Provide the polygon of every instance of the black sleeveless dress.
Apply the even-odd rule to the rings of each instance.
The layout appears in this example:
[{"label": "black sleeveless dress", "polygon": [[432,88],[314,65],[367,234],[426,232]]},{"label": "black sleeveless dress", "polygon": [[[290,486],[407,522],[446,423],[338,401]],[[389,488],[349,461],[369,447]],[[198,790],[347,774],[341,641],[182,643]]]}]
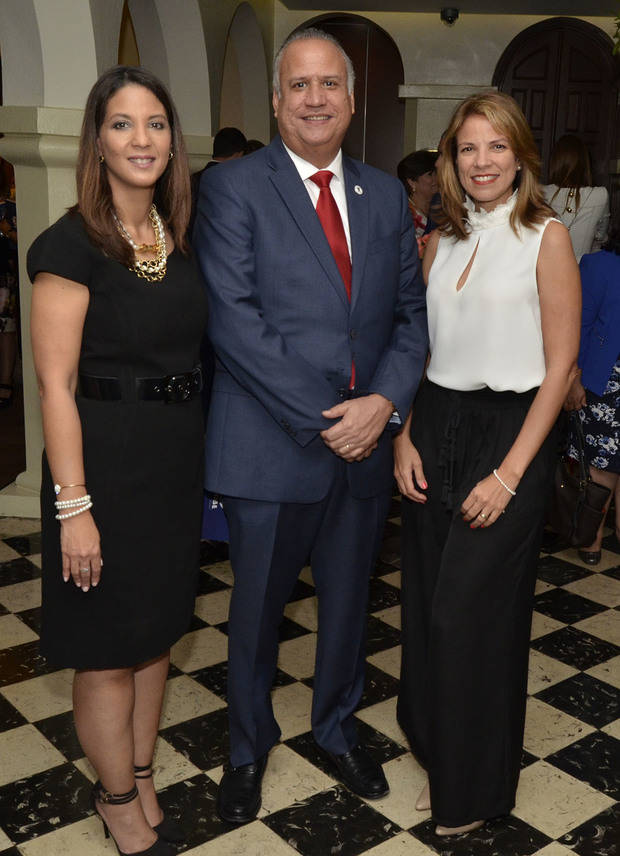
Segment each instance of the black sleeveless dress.
[{"label": "black sleeveless dress", "polygon": [[92,514],[100,533],[103,564],[101,584],[84,593],[71,582],[64,583],[52,480],[44,453],[41,498],[42,536],[42,654],[57,666],[79,668],[118,668],[136,665],[162,654],[187,631],[192,616],[199,564],[199,546],[203,488],[204,427],[200,396],[176,403],[136,400],[134,377],[157,378],[191,371],[200,361],[200,344],[206,322],[206,300],[199,274],[192,260],[176,249],[169,256],[164,280],[152,284],[105,255],[90,243],[80,214],[67,214],[39,236],[28,252],[28,272],[32,281],[38,272],[49,272],[86,285],[90,299],[84,326],[79,368],[81,374],[120,379],[124,400],[102,401],[76,396],[82,431],[86,483],[93,502]]}]

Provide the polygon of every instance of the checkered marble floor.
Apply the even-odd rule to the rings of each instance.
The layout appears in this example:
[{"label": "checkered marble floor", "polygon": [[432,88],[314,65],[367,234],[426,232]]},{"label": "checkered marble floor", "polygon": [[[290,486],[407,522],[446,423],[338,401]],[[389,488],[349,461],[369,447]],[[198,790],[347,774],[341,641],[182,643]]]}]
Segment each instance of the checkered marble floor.
[{"label": "checkered marble floor", "polygon": [[[511,817],[490,821],[476,834],[440,841],[428,813],[415,812],[414,801],[425,777],[409,751],[395,718],[399,665],[399,505],[395,500],[375,576],[371,580],[368,625],[368,676],[358,715],[362,737],[383,764],[392,789],[387,798],[367,804],[334,781],[314,745],[309,728],[317,616],[310,568],[303,571],[282,624],[279,667],[273,698],[283,740],[270,754],[259,819],[234,830],[215,817],[215,797],[227,746],[226,695],[227,614],[232,576],[224,546],[203,548],[203,568],[193,624],[188,634],[174,647],[155,765],[162,803],[168,812],[181,817],[189,833],[183,852],[197,856],[359,856],[530,856],[563,856],[616,856],[620,851],[620,549],[611,534],[605,538],[602,563],[593,572],[581,563],[574,550],[541,554],[532,635],[528,708],[523,766],[515,809]],[[94,775],[76,740],[71,719],[71,670],[52,670],[37,653],[40,612],[40,538],[38,521],[0,518],[0,856],[112,856],[115,851],[89,807],[89,791]]]}]

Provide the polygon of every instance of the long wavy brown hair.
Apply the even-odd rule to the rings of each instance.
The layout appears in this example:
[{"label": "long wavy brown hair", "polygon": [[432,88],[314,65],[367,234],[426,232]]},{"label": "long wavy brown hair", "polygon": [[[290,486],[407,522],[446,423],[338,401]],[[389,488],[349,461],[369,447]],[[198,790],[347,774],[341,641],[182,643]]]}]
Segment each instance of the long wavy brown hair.
[{"label": "long wavy brown hair", "polygon": [[117,229],[114,218],[114,206],[105,163],[99,163],[98,138],[110,98],[123,87],[132,84],[142,86],[151,91],[163,106],[171,129],[172,149],[174,155],[155,185],[154,201],[159,213],[172,235],[176,246],[186,255],[189,251],[186,235],[191,209],[191,197],[188,160],[177,113],[171,98],[164,85],[149,71],[141,67],[117,66],[109,69],[101,75],[90,91],[87,101],[81,131],[76,172],[78,202],[72,211],[78,211],[83,217],[90,240],[109,256],[128,266],[134,263],[133,250]]},{"label": "long wavy brown hair", "polygon": [[457,135],[465,120],[472,115],[483,115],[498,132],[507,139],[522,168],[517,172],[513,188],[517,190],[517,201],[510,218],[511,227],[518,235],[518,226],[529,227],[555,215],[545,201],[539,184],[540,170],[540,157],[529,126],[521,109],[511,96],[495,91],[485,91],[468,97],[456,109],[443,138],[441,150],[442,154],[437,170],[441,196],[443,217],[439,217],[440,230],[447,235],[453,235],[459,239],[465,239],[468,234],[466,222],[465,192],[458,177],[457,162]]}]

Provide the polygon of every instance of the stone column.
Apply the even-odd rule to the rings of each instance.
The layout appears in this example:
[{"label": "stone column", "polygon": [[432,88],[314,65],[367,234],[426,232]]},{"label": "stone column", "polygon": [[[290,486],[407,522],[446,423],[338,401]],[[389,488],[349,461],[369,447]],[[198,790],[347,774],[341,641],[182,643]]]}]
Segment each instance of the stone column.
[{"label": "stone column", "polygon": [[19,261],[26,451],[26,470],[17,476],[15,482],[0,491],[0,515],[39,517],[39,491],[41,475],[42,434],[38,391],[33,366],[30,335],[31,286],[26,269],[26,252],[36,236],[65,212],[75,201],[75,164],[83,111],[77,109],[21,106],[17,107],[0,107],[0,124],[5,136],[0,141],[0,154],[13,164],[15,171]]}]

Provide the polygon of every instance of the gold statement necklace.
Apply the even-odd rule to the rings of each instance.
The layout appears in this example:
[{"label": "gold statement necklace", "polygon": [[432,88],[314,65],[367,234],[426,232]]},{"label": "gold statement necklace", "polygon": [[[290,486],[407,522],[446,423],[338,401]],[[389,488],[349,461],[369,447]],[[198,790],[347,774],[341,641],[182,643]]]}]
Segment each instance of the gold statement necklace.
[{"label": "gold statement necklace", "polygon": [[119,231],[135,252],[151,252],[156,253],[156,259],[141,259],[135,258],[134,264],[129,268],[140,277],[150,282],[157,282],[162,280],[166,273],[167,259],[164,225],[153,203],[149,210],[148,215],[155,234],[155,244],[136,244],[117,215],[113,215]]}]

